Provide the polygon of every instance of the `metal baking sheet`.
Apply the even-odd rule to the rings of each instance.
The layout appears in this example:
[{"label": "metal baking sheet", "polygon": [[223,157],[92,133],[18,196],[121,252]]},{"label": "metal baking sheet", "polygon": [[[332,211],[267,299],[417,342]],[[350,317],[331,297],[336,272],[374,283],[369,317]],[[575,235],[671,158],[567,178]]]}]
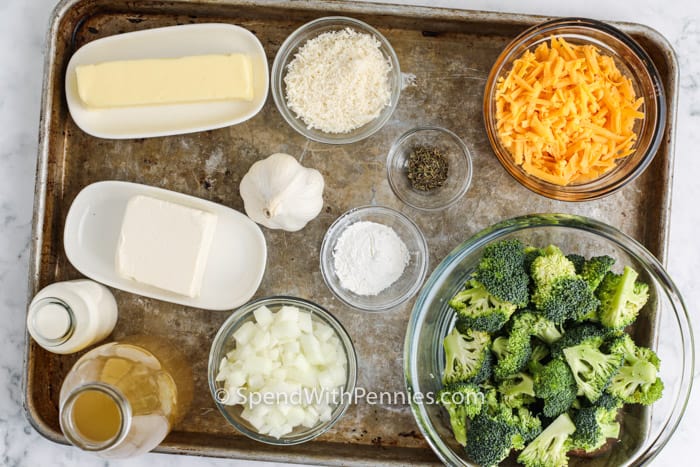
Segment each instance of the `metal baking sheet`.
[{"label": "metal baking sheet", "polygon": [[[346,308],[329,293],[320,276],[318,255],[323,234],[335,218],[351,207],[369,204],[387,205],[403,211],[420,225],[430,245],[430,270],[457,244],[486,226],[508,217],[537,212],[566,212],[589,216],[616,226],[641,242],[661,260],[665,259],[669,222],[678,67],[668,41],[647,26],[617,24],[645,47],[661,73],[668,101],[666,137],[655,159],[643,176],[611,197],[573,205],[544,198],[527,191],[506,173],[491,151],[482,122],[481,104],[486,76],[501,49],[518,33],[546,17],[337,1],[318,2],[272,1],[259,5],[243,0],[192,1],[66,0],[58,5],[52,20],[47,43],[29,286],[31,296],[49,283],[81,277],[64,256],[62,232],[66,213],[76,194],[88,184],[105,179],[133,181],[179,191],[243,210],[237,184],[253,162],[274,152],[287,152],[321,171],[326,180],[325,203],[322,214],[298,234],[264,229],[269,251],[267,271],[256,297],[285,293],[310,299],[325,307],[342,321],[356,344],[359,360],[359,386],[370,392],[404,393],[402,350],[406,326],[413,302],[382,314],[366,314]],[[203,22],[225,22],[249,28],[262,42],[271,63],[280,44],[295,28],[314,18],[334,14],[353,16],[378,28],[396,48],[406,83],[395,115],[381,131],[361,143],[333,147],[304,139],[285,123],[269,97],[261,113],[242,125],[194,134],[149,139],[110,140],[96,139],[79,130],[68,114],[63,89],[65,68],[72,53],[85,43],[114,34],[163,26]],[[206,367],[210,341],[229,313],[193,309],[115,291],[121,314],[112,339],[138,333],[150,333],[173,339],[189,355],[195,371],[196,397],[189,413],[156,450],[160,452],[334,465],[432,464],[438,461],[420,434],[407,404],[368,404],[366,400],[357,401],[334,428],[313,442],[281,449],[250,441],[228,426],[213,404],[206,383]],[[445,211],[427,214],[406,207],[392,194],[385,176],[385,156],[393,140],[409,128],[425,124],[443,125],[457,133],[470,148],[474,161],[473,186],[462,201]],[[48,353],[27,339],[25,366],[25,409],[30,422],[47,439],[66,444],[58,425],[58,395],[63,378],[79,355],[61,356]]]}]

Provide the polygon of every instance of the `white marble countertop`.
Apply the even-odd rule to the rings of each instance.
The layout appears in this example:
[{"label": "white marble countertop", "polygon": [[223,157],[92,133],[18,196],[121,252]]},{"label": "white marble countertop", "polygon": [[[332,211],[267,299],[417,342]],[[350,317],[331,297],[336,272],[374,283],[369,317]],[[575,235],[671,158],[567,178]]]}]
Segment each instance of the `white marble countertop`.
[{"label": "white marble countertop", "polygon": [[[0,252],[0,354],[0,465],[13,466],[35,465],[170,466],[252,465],[251,462],[152,454],[131,460],[106,462],[76,449],[55,444],[44,439],[31,428],[23,416],[21,383],[28,262],[43,59],[42,50],[50,13],[57,0],[3,0],[0,4],[0,124]],[[697,154],[700,142],[700,2],[693,0],[576,0],[572,1],[532,0],[525,2],[514,0],[411,0],[402,3],[539,14],[554,16],[584,16],[598,19],[637,22],[651,26],[663,34],[675,48],[681,68],[680,94],[677,123],[673,201],[668,269],[682,293],[691,314],[696,320],[700,291],[697,269],[700,262],[700,244],[697,240],[700,212],[697,206],[700,199],[700,158]],[[675,435],[652,464],[662,466],[698,465],[696,443],[700,436],[700,425],[694,422],[700,417],[700,399],[692,397],[684,418]],[[255,463],[260,466],[275,464]]]}]

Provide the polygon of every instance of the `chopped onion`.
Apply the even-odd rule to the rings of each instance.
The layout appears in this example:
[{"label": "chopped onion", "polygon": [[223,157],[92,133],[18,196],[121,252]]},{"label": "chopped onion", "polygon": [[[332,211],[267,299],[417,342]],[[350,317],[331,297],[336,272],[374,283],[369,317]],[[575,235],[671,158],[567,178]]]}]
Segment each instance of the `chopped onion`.
[{"label": "chopped onion", "polygon": [[228,405],[244,405],[241,416],[259,433],[279,438],[292,432],[298,426],[311,428],[330,419],[334,404],[339,401],[340,392],[347,379],[347,359],[341,341],[330,326],[313,318],[310,313],[291,306],[284,306],[276,313],[262,306],[254,311],[254,321],[245,322],[233,335],[236,345],[222,360],[216,380],[224,383],[225,396],[221,402]]}]

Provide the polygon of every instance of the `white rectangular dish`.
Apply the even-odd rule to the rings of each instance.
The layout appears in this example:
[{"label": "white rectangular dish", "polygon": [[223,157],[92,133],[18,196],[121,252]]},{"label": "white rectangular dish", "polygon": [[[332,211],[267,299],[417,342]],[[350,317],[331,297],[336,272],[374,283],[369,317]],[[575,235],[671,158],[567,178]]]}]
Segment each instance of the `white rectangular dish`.
[{"label": "white rectangular dish", "polygon": [[[258,113],[266,101],[269,85],[268,62],[260,41],[248,30],[238,26],[220,23],[197,24],[173,26],[126,33],[100,39],[82,46],[71,58],[66,69],[65,90],[69,111],[76,124],[88,134],[102,138],[119,139],[154,137],[190,133],[220,128],[244,122]],[[254,97],[252,101],[232,100],[116,108],[88,109],[78,95],[76,66],[94,64],[110,61],[167,58],[177,58],[186,56],[235,53],[248,54],[252,59]]]},{"label": "white rectangular dish", "polygon": [[[228,207],[187,195],[149,186],[119,181],[105,181],[91,184],[82,190],[75,199],[66,218],[64,233],[64,247],[67,258],[75,268],[87,277],[112,287],[143,296],[203,309],[224,310],[236,308],[249,300],[258,289],[266,266],[267,252],[265,239],[260,228],[245,215]],[[139,194],[212,213],[217,216],[216,227],[203,277],[200,296],[190,297],[137,282],[120,276],[115,268],[115,258],[122,222],[128,201]]]}]

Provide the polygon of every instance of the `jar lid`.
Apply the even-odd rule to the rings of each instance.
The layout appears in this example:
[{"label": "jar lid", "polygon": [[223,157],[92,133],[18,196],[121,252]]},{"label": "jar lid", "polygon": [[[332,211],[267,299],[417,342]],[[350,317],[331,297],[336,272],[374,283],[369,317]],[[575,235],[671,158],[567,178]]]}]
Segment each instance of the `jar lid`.
[{"label": "jar lid", "polygon": [[30,311],[31,315],[31,325],[30,330],[33,330],[33,335],[49,343],[56,345],[66,341],[72,333],[73,329],[73,313],[68,304],[57,298],[48,298],[37,301]]}]

